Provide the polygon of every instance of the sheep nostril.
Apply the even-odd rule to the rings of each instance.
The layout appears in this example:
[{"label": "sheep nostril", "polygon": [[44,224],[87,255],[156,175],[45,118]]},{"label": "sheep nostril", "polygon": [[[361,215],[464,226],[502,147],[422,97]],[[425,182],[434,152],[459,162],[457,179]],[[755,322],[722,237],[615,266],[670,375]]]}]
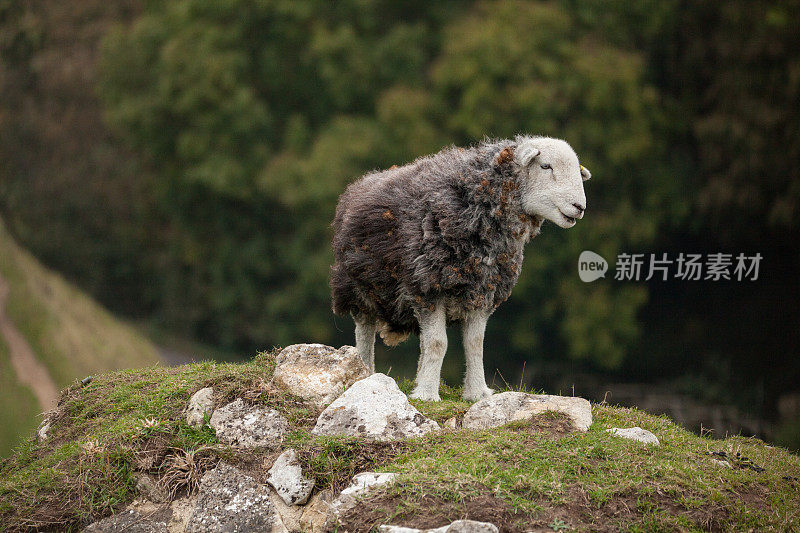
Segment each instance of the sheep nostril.
[{"label": "sheep nostril", "polygon": [[572,205],[579,210],[580,213],[583,213],[585,209],[586,208],[582,205],[578,203],[573,203]]}]

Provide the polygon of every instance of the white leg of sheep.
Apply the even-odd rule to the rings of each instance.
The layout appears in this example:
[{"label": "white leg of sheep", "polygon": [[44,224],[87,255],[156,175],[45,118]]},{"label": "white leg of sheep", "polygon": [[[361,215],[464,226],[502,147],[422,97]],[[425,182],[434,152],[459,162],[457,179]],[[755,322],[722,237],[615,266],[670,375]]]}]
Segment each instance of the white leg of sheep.
[{"label": "white leg of sheep", "polygon": [[443,361],[447,348],[446,317],[444,305],[437,305],[433,311],[424,310],[418,313],[418,317],[420,328],[420,345],[421,351],[416,380],[416,386],[411,394],[411,398],[432,401],[440,401],[439,388],[441,369]]},{"label": "white leg of sheep", "polygon": [[463,398],[468,401],[477,401],[492,395],[494,391],[488,387],[485,382],[483,360],[483,345],[485,329],[489,314],[480,310],[467,315],[462,324],[463,341],[466,363],[466,372],[463,390]]},{"label": "white leg of sheep", "polygon": [[376,331],[376,326],[372,324],[355,319],[355,333],[356,349],[364,362],[370,373],[375,373],[374,352],[375,337]]}]

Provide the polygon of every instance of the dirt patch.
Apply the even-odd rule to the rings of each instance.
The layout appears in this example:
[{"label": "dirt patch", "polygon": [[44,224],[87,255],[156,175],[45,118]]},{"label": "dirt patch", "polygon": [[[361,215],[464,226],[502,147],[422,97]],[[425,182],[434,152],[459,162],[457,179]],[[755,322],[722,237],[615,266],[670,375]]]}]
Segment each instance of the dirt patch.
[{"label": "dirt patch", "polygon": [[333,531],[367,532],[384,524],[392,524],[421,529],[431,529],[446,525],[456,520],[467,519],[493,523],[504,533],[520,533],[531,530],[527,525],[532,517],[515,512],[509,503],[493,494],[488,488],[477,486],[470,486],[463,489],[469,496],[461,500],[439,496],[435,487],[430,487],[429,494],[402,494],[382,493],[363,501],[359,505],[343,514]]},{"label": "dirt patch", "polygon": [[535,416],[526,420],[512,423],[508,426],[519,432],[525,434],[533,439],[557,439],[570,434],[578,432],[569,416],[562,413],[554,412],[546,412]]},{"label": "dirt patch", "polygon": [[[432,486],[427,490],[418,486],[407,492],[383,492],[363,501],[340,518],[339,529],[356,532],[369,531],[383,524],[391,524],[424,529],[440,527],[456,520],[467,519],[494,523],[502,532],[547,531],[558,529],[609,533],[627,529],[632,524],[641,523],[644,517],[651,513],[665,517],[682,517],[699,529],[706,531],[728,531],[731,526],[731,512],[723,503],[710,503],[690,508],[681,503],[681,497],[691,497],[691,494],[668,494],[653,486],[651,492],[629,491],[617,494],[602,504],[592,501],[584,488],[574,484],[567,489],[566,503],[555,504],[544,497],[536,502],[540,510],[529,514],[515,511],[507,501],[497,496],[487,487],[469,486],[460,490],[461,494],[440,496],[441,491]],[[733,496],[731,501],[742,502],[755,509],[766,509],[767,488],[760,486],[754,486]],[[664,527],[674,526],[674,521],[668,521]]]},{"label": "dirt patch", "polygon": [[25,338],[20,332],[5,312],[9,291],[8,283],[0,275],[0,334],[8,346],[11,364],[17,376],[19,382],[31,389],[40,405],[42,411],[46,411],[56,406],[59,395],[59,390],[46,368],[38,359]]},{"label": "dirt patch", "polygon": [[628,491],[617,494],[607,501],[601,504],[592,501],[584,488],[575,484],[568,489],[567,503],[556,505],[544,498],[540,502],[542,510],[530,524],[536,528],[546,528],[553,523],[560,523],[570,528],[580,531],[614,532],[624,529],[631,524],[640,522],[645,515],[652,512],[674,517],[683,517],[700,529],[707,531],[727,531],[730,527],[730,512],[724,505],[709,502],[699,507],[688,508],[681,501],[682,497],[691,497],[691,494],[668,494],[661,491],[657,486],[651,487],[652,492],[647,493]]}]

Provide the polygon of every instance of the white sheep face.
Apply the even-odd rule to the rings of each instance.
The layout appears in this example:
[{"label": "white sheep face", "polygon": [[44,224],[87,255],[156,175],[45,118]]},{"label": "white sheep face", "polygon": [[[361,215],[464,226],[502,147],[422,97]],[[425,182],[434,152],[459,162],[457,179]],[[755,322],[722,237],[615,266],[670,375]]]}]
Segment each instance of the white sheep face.
[{"label": "white sheep face", "polygon": [[591,177],[590,171],[579,164],[577,155],[568,143],[559,139],[543,137],[518,137],[515,153],[515,160],[520,167],[523,177],[522,201],[525,212],[530,215],[535,215],[551,221],[563,228],[570,228],[576,224],[576,220],[582,218],[586,207],[586,199],[583,183]]}]

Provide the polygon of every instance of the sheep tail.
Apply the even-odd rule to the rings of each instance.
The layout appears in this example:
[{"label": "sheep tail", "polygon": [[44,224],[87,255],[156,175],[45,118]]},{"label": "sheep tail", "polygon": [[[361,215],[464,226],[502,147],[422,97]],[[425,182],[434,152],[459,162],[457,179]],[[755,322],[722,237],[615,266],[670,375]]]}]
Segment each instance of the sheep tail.
[{"label": "sheep tail", "polygon": [[407,340],[410,334],[409,332],[398,332],[391,329],[389,325],[384,323],[380,327],[379,334],[383,342],[386,346],[394,347]]}]

